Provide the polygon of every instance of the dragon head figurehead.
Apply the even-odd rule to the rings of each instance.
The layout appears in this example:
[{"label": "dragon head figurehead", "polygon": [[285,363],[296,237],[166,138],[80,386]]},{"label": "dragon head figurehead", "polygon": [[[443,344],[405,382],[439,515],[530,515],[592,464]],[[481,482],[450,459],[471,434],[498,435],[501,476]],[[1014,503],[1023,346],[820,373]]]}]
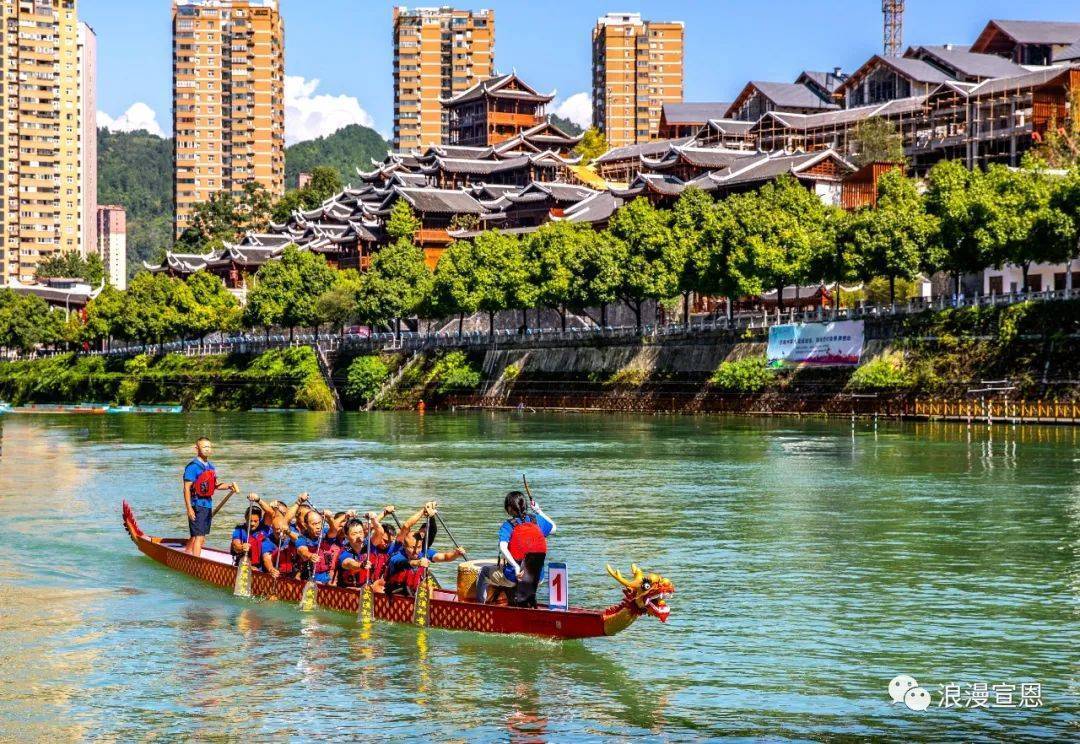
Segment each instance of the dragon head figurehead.
[{"label": "dragon head figurehead", "polygon": [[624,587],[624,606],[637,615],[648,614],[666,623],[671,608],[665,603],[665,597],[676,592],[673,584],[667,579],[655,573],[646,574],[635,564],[631,565],[632,579],[627,579],[617,569],[613,569],[609,564],[606,568],[609,574]]}]

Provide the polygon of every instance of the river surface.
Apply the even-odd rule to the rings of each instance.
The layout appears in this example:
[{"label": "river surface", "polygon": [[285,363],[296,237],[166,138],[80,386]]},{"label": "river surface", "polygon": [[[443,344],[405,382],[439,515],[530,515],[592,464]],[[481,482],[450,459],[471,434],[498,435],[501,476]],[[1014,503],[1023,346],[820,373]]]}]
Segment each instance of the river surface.
[{"label": "river surface", "polygon": [[[179,739],[269,741],[306,738],[450,740],[605,740],[649,736],[675,741],[731,736],[819,740],[832,738],[1077,740],[1080,684],[1080,430],[1067,428],[973,427],[939,424],[880,425],[817,421],[526,414],[283,414],[57,416],[3,416],[0,474],[0,740]],[[239,600],[141,556],[121,529],[120,501],[128,500],[147,533],[186,536],[179,477],[198,434],[212,437],[220,476],[267,497],[291,497],[304,489],[324,508],[373,508],[392,501],[404,511],[436,497],[454,534],[475,554],[494,553],[503,495],[526,473],[544,510],[559,523],[549,554],[569,564],[571,603],[604,608],[620,597],[604,563],[629,571],[630,561],[669,577],[677,587],[668,624],[644,617],[618,637],[564,643],[377,624],[367,638],[352,617],[322,611],[303,616],[290,604]],[[942,707],[940,685],[1017,685],[1012,707]],[[886,686],[897,675],[910,674],[933,696],[931,709],[919,712],[891,701]],[[243,505],[231,502],[216,520],[210,543],[224,543]],[[1041,684],[1039,706],[1018,708],[1021,683]],[[453,584],[453,568],[440,566],[438,575]]]}]

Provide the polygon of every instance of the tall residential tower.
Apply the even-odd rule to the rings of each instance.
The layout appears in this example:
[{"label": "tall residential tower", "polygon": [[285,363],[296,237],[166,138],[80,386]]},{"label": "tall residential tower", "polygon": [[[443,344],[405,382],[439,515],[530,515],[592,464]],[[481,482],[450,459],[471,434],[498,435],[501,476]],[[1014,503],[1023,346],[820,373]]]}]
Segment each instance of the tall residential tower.
[{"label": "tall residential tower", "polygon": [[683,99],[684,43],[684,23],[643,21],[639,13],[611,13],[598,19],[592,35],[593,81],[593,122],[605,135],[612,148],[656,138],[664,103],[681,103]]},{"label": "tall residential tower", "polygon": [[[0,99],[3,115],[0,119],[0,266],[0,286],[15,281],[32,282],[38,262],[60,252],[84,251],[81,231],[83,126],[80,63],[80,31],[75,0],[6,0],[0,4],[0,28],[4,37],[0,49]],[[96,143],[96,130],[90,129]]]},{"label": "tall residential tower", "polygon": [[446,143],[449,135],[447,115],[440,101],[451,98],[494,74],[494,10],[465,11],[448,7],[411,9],[396,6],[393,11],[394,45],[394,147],[401,150]]},{"label": "tall residential tower", "polygon": [[276,0],[173,0],[173,98],[175,185],[175,228],[177,235],[189,226],[193,207],[219,191],[240,192],[246,182],[257,181],[276,198],[284,194],[284,27]]}]

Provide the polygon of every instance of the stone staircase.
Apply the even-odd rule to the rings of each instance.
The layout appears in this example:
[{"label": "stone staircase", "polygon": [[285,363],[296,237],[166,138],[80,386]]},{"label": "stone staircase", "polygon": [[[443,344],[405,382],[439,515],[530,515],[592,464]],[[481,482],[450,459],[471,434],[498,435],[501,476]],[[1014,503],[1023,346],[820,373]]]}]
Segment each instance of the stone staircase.
[{"label": "stone staircase", "polygon": [[[316,355],[319,370],[333,397],[336,411],[343,411],[343,406],[339,392],[333,378],[333,366],[332,361],[327,353],[319,342],[312,345]],[[336,352],[332,352],[336,357]]]}]

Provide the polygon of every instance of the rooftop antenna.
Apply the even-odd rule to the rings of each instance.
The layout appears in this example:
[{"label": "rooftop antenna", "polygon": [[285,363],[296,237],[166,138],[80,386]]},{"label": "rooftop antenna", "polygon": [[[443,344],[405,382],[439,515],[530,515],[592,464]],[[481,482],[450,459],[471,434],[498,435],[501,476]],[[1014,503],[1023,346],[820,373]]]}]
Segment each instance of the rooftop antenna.
[{"label": "rooftop antenna", "polygon": [[883,49],[885,57],[900,57],[902,52],[903,18],[905,0],[882,0],[882,10],[884,17]]}]

